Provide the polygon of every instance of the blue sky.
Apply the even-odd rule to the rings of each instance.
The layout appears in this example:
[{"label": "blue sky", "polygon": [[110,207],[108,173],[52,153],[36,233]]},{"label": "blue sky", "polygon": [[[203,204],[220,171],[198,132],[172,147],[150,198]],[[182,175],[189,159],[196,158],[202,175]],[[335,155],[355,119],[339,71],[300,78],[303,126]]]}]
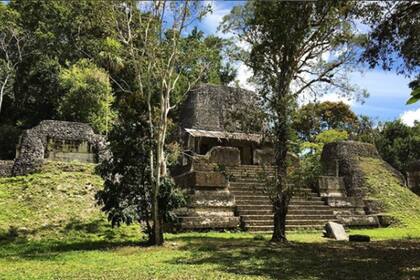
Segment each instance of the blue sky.
[{"label": "blue sky", "polygon": [[[379,121],[393,120],[400,117],[407,125],[412,125],[415,119],[420,121],[420,103],[409,105],[405,104],[410,94],[410,90],[408,86],[410,79],[392,72],[386,72],[381,69],[369,69],[365,68],[363,73],[355,72],[350,74],[352,82],[360,87],[365,89],[369,92],[370,96],[363,104],[352,102],[347,100],[343,100],[351,105],[352,109],[358,114],[362,114],[367,115]],[[217,28],[224,15],[230,12],[233,6],[241,4],[241,1],[209,1],[213,8],[213,13],[205,18],[202,22],[196,25],[207,34],[212,34],[223,35],[216,32]],[[240,66],[238,73],[238,79],[242,87],[247,87],[246,79],[250,76],[252,72],[244,66]],[[341,99],[335,96],[329,96],[327,99],[336,101]]]}]

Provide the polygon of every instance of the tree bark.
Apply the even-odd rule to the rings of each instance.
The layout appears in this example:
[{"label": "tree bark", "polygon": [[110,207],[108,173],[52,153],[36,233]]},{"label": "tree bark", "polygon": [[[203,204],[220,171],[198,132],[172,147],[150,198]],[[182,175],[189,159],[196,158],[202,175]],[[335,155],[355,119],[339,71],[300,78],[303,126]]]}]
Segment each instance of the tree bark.
[{"label": "tree bark", "polygon": [[287,133],[287,127],[278,127],[277,132],[277,152],[276,156],[277,172],[277,177],[276,196],[273,201],[274,215],[274,228],[273,235],[271,241],[276,242],[283,242],[287,241],[286,234],[286,217],[291,194],[288,188],[286,179],[287,173],[287,150],[288,152],[287,143],[288,136]]},{"label": "tree bark", "polygon": [[7,75],[0,90],[0,113],[1,111],[2,105],[4,93],[6,88],[6,86],[8,82],[10,75]]},{"label": "tree bark", "polygon": [[286,242],[286,216],[288,211],[288,207],[291,195],[291,191],[288,189],[287,180],[287,156],[288,150],[289,130],[288,115],[290,103],[289,100],[289,88],[292,75],[286,71],[282,71],[283,75],[279,79],[279,83],[273,105],[275,109],[275,126],[274,128],[276,144],[276,162],[277,168],[276,195],[273,199],[274,221],[274,228],[271,242]]}]

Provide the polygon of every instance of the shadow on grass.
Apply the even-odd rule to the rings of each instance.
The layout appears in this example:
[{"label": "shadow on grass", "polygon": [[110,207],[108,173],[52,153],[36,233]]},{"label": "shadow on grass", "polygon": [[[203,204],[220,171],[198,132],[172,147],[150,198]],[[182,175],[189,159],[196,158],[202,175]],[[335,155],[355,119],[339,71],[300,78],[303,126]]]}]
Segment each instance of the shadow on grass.
[{"label": "shadow on grass", "polygon": [[63,253],[75,251],[104,251],[116,249],[121,247],[130,246],[148,247],[150,245],[146,242],[138,241],[110,241],[104,240],[90,241],[77,241],[73,242],[69,241],[59,241],[56,240],[52,241],[25,241],[6,244],[6,245],[0,242],[0,247],[4,246],[0,252],[0,258],[6,258],[10,257],[15,258],[19,258],[33,260],[51,260]]},{"label": "shadow on grass", "polygon": [[177,259],[174,264],[195,265],[213,264],[221,271],[246,276],[257,276],[275,279],[420,279],[420,242],[404,241],[361,243],[334,242],[322,243],[302,243],[274,244],[264,241],[215,238],[192,238],[188,237],[178,239],[186,242],[180,249],[191,252],[192,256],[184,259]]},{"label": "shadow on grass", "polygon": [[[20,228],[10,227],[8,231],[0,232],[0,258],[7,257],[13,257],[27,259],[52,259],[65,252],[78,251],[111,250],[119,247],[130,246],[137,246],[146,247],[150,245],[145,241],[139,241],[127,240],[128,236],[124,233],[118,232],[107,223],[100,219],[89,222],[84,222],[77,220],[72,220],[63,227],[62,225],[47,225],[37,228],[29,230]],[[31,237],[37,234],[47,232],[54,232],[58,234],[55,239],[31,240]]]}]

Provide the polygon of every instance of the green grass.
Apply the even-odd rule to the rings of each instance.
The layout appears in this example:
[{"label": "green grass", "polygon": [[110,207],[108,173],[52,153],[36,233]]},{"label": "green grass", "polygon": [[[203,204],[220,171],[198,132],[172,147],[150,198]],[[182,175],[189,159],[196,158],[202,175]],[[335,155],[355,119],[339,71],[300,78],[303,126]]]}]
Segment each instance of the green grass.
[{"label": "green grass", "polygon": [[396,220],[396,224],[393,226],[400,227],[411,228],[420,230],[420,198],[407,188],[400,185],[398,181],[386,168],[381,160],[370,158],[361,158],[360,166],[365,174],[366,181],[369,189],[369,198],[378,201],[386,214],[391,216]]},{"label": "green grass", "polygon": [[94,164],[48,162],[40,173],[12,178],[0,178],[0,240],[11,238],[17,240],[25,239],[34,240],[48,238],[59,238],[71,236],[90,236],[97,237],[99,233],[106,235],[124,234],[125,229],[117,231],[111,229],[106,220],[105,216],[96,204],[94,196],[98,189],[102,187],[102,179],[94,173]]},{"label": "green grass", "polygon": [[166,235],[167,240],[164,247],[148,247],[141,243],[123,238],[115,238],[111,240],[70,239],[66,240],[45,240],[3,243],[0,249],[0,279],[418,279],[420,275],[420,244],[418,240],[379,241],[368,243],[355,243],[327,241],[321,238],[319,233],[289,234],[291,242],[287,244],[277,245],[268,242],[269,236],[265,236],[265,240],[255,240],[252,234],[238,233],[187,233],[175,235]]},{"label": "green grass", "polygon": [[[274,245],[269,242],[270,236],[247,233],[220,232],[171,234],[165,234],[166,244],[162,247],[147,247],[138,226],[126,226],[116,229],[110,227],[104,215],[95,204],[94,195],[103,182],[93,173],[94,165],[49,162],[41,173],[15,178],[0,178],[0,279],[279,279],[420,279],[420,231],[417,226],[366,230],[355,230],[350,233],[368,234],[374,240],[369,243],[355,243],[330,241],[322,237],[320,232],[288,233],[289,244]],[[407,225],[417,222],[412,217],[405,220]]]}]

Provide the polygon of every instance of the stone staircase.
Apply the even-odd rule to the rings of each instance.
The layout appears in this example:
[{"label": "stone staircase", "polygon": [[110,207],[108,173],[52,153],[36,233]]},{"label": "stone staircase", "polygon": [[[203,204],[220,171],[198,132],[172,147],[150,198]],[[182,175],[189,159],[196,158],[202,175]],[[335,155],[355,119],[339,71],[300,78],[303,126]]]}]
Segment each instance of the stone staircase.
[{"label": "stone staircase", "polygon": [[[273,210],[271,202],[264,186],[264,177],[269,178],[274,176],[274,171],[273,167],[265,167],[264,170],[261,166],[247,165],[228,167],[226,171],[230,178],[230,185],[229,187],[230,193],[234,195],[237,207],[236,212],[240,217],[241,227],[247,231],[273,231]],[[326,204],[318,194],[313,192],[308,188],[299,188],[295,193],[290,202],[286,224],[286,230],[322,229],[326,222],[336,220],[334,213],[332,208]]]}]

